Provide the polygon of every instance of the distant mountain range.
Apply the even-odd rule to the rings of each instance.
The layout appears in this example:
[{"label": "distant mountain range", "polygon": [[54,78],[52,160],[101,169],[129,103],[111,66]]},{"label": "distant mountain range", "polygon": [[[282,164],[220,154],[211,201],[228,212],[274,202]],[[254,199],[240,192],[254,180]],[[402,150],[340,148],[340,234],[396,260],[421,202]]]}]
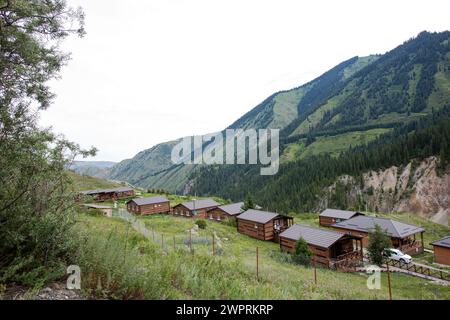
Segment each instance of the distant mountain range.
[{"label": "distant mountain range", "polygon": [[109,161],[75,161],[70,165],[69,169],[77,173],[83,175],[87,175],[102,178],[107,178],[109,175],[112,167],[113,167],[118,163]]},{"label": "distant mountain range", "polygon": [[[440,110],[445,106],[450,104],[450,31],[438,33],[423,32],[385,54],[362,57],[354,57],[339,64],[312,81],[293,89],[275,93],[230,125],[229,128],[277,128],[281,130],[281,167],[322,154],[329,154],[334,157],[349,149],[369,143],[399,126],[420,119]],[[194,165],[174,165],[170,159],[172,147],[178,141],[172,141],[159,144],[115,165],[111,168],[101,169],[85,169],[94,175],[125,181],[141,187],[163,188],[173,192],[206,191],[195,186],[196,181],[202,181],[201,168]],[[223,179],[224,189],[245,188],[244,184]],[[217,175],[223,172],[218,168]]]}]

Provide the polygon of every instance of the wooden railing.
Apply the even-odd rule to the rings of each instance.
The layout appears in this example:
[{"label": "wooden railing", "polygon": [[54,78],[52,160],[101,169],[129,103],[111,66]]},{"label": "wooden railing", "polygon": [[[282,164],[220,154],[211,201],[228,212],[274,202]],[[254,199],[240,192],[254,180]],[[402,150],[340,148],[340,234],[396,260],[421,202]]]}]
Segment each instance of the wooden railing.
[{"label": "wooden railing", "polygon": [[423,252],[423,248],[421,242],[416,241],[409,244],[403,245],[398,248],[401,251],[407,254],[418,254],[422,252]]},{"label": "wooden railing", "polygon": [[450,281],[450,274],[449,272],[433,268],[422,265],[418,265],[414,263],[407,264],[402,262],[390,259],[389,259],[385,262],[391,266],[399,268],[405,270],[432,277],[448,281]]},{"label": "wooden railing", "polygon": [[361,265],[363,260],[363,257],[360,251],[353,251],[338,256],[335,260],[331,262],[332,268],[334,268],[341,271],[356,271],[357,267]]}]

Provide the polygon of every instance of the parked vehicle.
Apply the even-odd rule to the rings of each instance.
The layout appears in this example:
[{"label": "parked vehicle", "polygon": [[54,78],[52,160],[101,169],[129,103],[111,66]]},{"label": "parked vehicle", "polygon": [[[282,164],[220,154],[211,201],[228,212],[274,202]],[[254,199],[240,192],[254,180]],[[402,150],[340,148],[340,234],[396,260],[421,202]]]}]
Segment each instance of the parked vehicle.
[{"label": "parked vehicle", "polygon": [[406,254],[401,251],[397,249],[389,248],[390,249],[385,249],[385,253],[384,251],[385,256],[393,260],[399,261],[403,263],[408,264],[412,262],[412,258],[410,255]]}]

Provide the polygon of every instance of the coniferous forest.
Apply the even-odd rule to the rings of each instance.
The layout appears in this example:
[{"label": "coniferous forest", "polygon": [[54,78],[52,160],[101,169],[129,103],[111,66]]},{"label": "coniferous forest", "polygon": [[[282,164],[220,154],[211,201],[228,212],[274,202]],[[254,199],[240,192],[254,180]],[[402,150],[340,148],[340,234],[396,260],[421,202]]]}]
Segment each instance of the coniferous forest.
[{"label": "coniferous forest", "polygon": [[[201,168],[190,177],[195,180],[194,194],[217,195],[234,200],[239,200],[251,193],[257,203],[272,210],[276,210],[284,212],[297,211],[301,212],[314,210],[318,202],[325,192],[325,188],[335,182],[338,177],[344,174],[359,177],[365,172],[389,167],[395,165],[404,165],[413,159],[421,159],[434,155],[439,155],[440,168],[444,168],[450,163],[450,105],[445,108],[426,117],[395,127],[393,131],[383,135],[371,143],[351,148],[337,157],[333,157],[327,154],[316,156],[303,160],[281,165],[279,173],[274,176],[259,176],[259,167],[253,166],[206,166]],[[338,207],[344,202],[339,197],[332,199],[331,205]]]}]

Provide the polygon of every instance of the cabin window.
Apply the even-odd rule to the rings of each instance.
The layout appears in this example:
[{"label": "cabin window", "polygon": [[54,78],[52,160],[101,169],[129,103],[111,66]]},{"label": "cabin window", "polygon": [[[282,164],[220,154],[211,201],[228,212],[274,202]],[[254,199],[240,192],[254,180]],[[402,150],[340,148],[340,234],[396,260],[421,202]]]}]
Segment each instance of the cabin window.
[{"label": "cabin window", "polygon": [[258,229],[258,225],[256,223],[254,226],[255,229]]},{"label": "cabin window", "polygon": [[213,220],[213,216],[214,215],[210,214],[210,220]]}]

